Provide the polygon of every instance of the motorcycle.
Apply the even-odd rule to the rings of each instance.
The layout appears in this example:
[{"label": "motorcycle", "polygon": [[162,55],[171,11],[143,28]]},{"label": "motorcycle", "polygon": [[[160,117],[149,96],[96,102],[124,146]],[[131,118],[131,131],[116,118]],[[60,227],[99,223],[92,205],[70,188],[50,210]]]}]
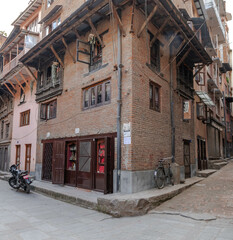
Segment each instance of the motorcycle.
[{"label": "motorcycle", "polygon": [[17,168],[19,165],[20,164],[15,165],[15,164],[10,167],[9,171],[12,175],[12,176],[8,181],[9,184],[12,188],[17,189],[22,188],[26,193],[30,193],[30,185],[32,182],[28,174],[28,171],[22,171]]}]

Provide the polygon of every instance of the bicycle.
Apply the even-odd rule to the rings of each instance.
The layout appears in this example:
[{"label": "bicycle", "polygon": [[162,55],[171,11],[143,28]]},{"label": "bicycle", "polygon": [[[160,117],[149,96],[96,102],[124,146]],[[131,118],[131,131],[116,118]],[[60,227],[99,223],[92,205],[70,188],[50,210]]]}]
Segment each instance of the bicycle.
[{"label": "bicycle", "polygon": [[[166,181],[171,184],[174,185],[174,181],[173,174],[171,169],[170,162],[167,161],[170,160],[174,157],[167,157],[169,158],[164,158],[159,160],[158,166],[154,173],[154,178],[158,188],[160,189],[164,188]],[[168,165],[168,168],[166,169],[165,170],[165,165]]]}]

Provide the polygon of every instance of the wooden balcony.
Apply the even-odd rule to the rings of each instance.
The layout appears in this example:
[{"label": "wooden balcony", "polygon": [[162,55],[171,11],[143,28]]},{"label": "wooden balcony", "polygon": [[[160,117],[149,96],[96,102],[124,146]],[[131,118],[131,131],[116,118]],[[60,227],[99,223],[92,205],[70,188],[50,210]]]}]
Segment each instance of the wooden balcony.
[{"label": "wooden balcony", "polygon": [[0,80],[6,76],[9,72],[17,66],[18,66],[19,62],[19,59],[31,49],[27,48],[24,48],[18,55],[7,64],[4,67],[3,65],[3,70],[0,74]]}]

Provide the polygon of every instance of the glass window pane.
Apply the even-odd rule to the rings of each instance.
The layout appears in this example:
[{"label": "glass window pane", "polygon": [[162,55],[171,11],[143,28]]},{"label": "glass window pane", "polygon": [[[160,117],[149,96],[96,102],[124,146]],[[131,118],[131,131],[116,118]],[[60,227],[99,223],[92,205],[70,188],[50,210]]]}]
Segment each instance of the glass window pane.
[{"label": "glass window pane", "polygon": [[98,85],[100,86],[97,86],[97,104],[102,103],[102,85]]},{"label": "glass window pane", "polygon": [[60,16],[57,20],[57,25],[58,27],[61,23],[61,19]]},{"label": "glass window pane", "polygon": [[89,105],[89,92],[90,91],[86,90],[84,92],[84,108],[88,107]]},{"label": "glass window pane", "polygon": [[79,157],[79,171],[86,172],[90,172],[91,162],[91,142],[80,142],[80,147],[79,152],[80,150]]},{"label": "glass window pane", "polygon": [[150,105],[150,108],[153,108],[153,87],[150,83],[149,90]]},{"label": "glass window pane", "polygon": [[110,87],[110,83],[106,83],[105,86],[105,101],[109,101],[110,99],[110,92],[111,94],[110,89],[111,91]]},{"label": "glass window pane", "polygon": [[159,88],[157,87],[155,87],[155,108],[158,112],[160,110],[159,105]]},{"label": "glass window pane", "polygon": [[52,30],[54,30],[57,26],[57,22],[55,21],[53,22],[52,23]]},{"label": "glass window pane", "polygon": [[95,105],[95,88],[92,88],[91,91],[91,105]]}]

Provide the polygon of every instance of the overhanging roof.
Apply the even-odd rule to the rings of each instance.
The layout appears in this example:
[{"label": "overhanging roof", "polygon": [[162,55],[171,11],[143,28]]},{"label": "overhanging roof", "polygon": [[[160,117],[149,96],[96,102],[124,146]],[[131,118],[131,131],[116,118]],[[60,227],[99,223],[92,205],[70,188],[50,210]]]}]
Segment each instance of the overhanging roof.
[{"label": "overhanging roof", "polygon": [[62,9],[62,5],[56,5],[43,19],[38,23],[41,24],[48,21],[50,18],[54,16],[54,14],[55,14],[61,10]]},{"label": "overhanging roof", "polygon": [[200,91],[196,91],[196,93],[200,99],[201,99],[204,104],[210,107],[214,107],[215,105],[214,103],[206,92]]},{"label": "overhanging roof", "polygon": [[34,0],[18,17],[12,24],[12,25],[16,26],[20,26],[36,9],[42,5],[42,0]]},{"label": "overhanging roof", "polygon": [[222,63],[223,67],[227,70],[225,71],[232,71],[232,68],[229,63]]},{"label": "overhanging roof", "polygon": [[0,54],[4,48],[13,41],[16,36],[20,33],[20,28],[18,27],[14,27],[10,34],[7,38],[4,43],[0,49]]},{"label": "overhanging roof", "polygon": [[[88,0],[48,35],[43,39],[26,54],[19,60],[33,67],[37,67],[39,59],[43,62],[43,56],[48,55],[53,56],[50,47],[52,45],[54,46],[55,50],[60,51],[65,48],[62,42],[61,38],[64,37],[67,41],[68,44],[76,39],[76,36],[72,29],[75,29],[80,33],[91,30],[89,24],[86,22],[87,18],[90,18],[94,25],[103,19],[104,15],[108,15],[111,10],[109,6],[109,0]],[[186,21],[178,9],[174,5],[171,0],[155,0],[151,2],[148,1],[148,16],[155,5],[158,5],[159,9],[152,19],[152,23],[159,28],[158,24],[162,25],[164,20],[169,16],[173,21],[173,28],[179,29],[180,33],[189,43],[192,49],[190,53],[187,58],[191,59],[193,63],[200,63],[209,64],[213,61],[205,50],[203,46],[190,28]],[[114,4],[120,7],[120,6],[125,4],[129,2],[129,0],[115,0]],[[139,4],[144,10],[143,6],[144,0],[137,0],[137,4]],[[159,11],[162,13],[163,18],[159,15]]]}]

